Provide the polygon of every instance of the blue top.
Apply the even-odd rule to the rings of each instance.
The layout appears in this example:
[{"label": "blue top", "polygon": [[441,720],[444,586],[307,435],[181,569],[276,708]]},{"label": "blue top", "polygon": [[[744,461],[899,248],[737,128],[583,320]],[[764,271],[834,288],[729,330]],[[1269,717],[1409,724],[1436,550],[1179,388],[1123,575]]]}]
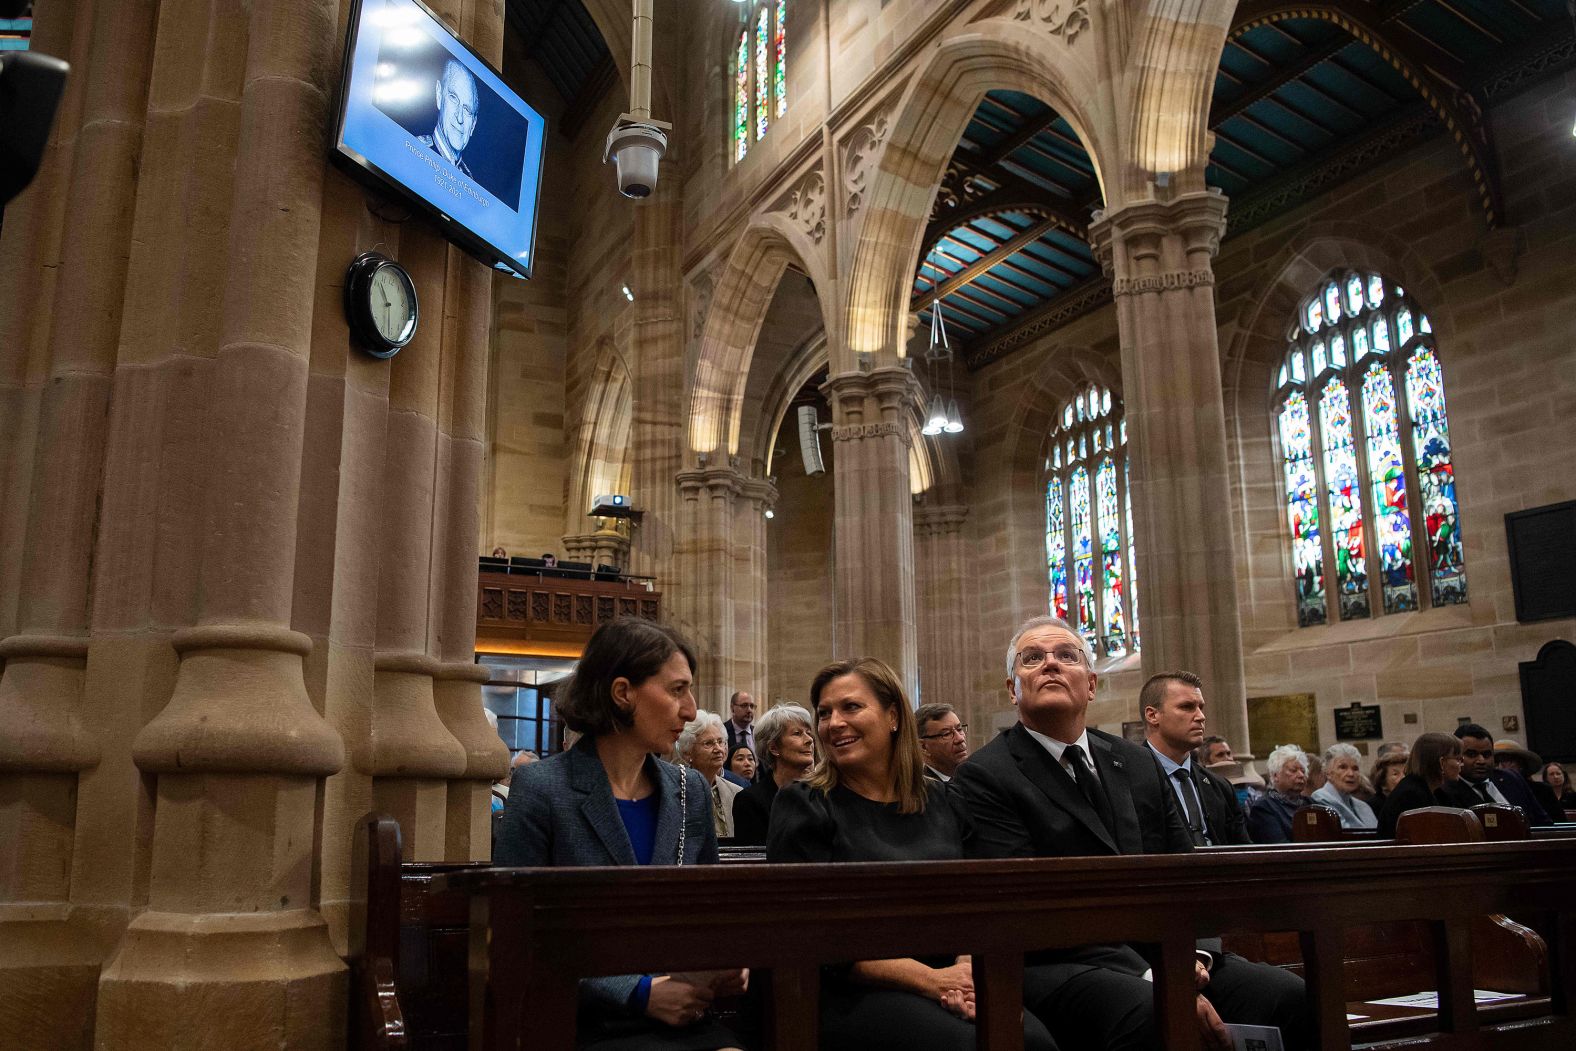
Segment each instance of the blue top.
[{"label": "blue top", "polygon": [[654,857],[658,813],[656,792],[642,799],[633,801],[616,799],[619,814],[634,852],[637,864],[649,865]]}]

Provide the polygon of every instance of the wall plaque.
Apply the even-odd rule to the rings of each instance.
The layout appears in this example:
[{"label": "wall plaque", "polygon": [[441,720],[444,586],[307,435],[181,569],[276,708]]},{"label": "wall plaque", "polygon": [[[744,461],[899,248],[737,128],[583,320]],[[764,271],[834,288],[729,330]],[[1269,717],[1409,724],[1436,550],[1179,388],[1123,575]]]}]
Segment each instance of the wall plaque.
[{"label": "wall plaque", "polygon": [[1295,744],[1310,753],[1320,752],[1314,693],[1247,698],[1249,735],[1253,756],[1263,759],[1276,747],[1283,744]]},{"label": "wall plaque", "polygon": [[1377,705],[1365,705],[1354,701],[1348,708],[1334,710],[1336,737],[1340,740],[1363,740],[1378,739],[1383,736],[1381,708]]}]

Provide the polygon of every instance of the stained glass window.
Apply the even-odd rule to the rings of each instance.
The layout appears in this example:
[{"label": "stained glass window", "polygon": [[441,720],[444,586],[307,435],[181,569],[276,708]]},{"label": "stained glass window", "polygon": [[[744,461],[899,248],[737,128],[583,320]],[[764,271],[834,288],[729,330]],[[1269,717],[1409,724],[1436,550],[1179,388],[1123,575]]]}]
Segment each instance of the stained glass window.
[{"label": "stained glass window", "polygon": [[735,160],[741,159],[746,155],[749,144],[751,81],[751,71],[749,53],[749,35],[746,29],[741,31],[736,59],[735,112]]},{"label": "stained glass window", "polygon": [[745,10],[744,21],[736,52],[732,57],[734,76],[734,116],[732,129],[735,162],[745,157],[752,142],[764,138],[772,121],[785,115],[787,108],[786,73],[786,20],[788,0],[756,0]]},{"label": "stained glass window", "polygon": [[755,138],[759,140],[764,137],[768,128],[770,118],[768,104],[769,86],[767,57],[770,32],[770,12],[768,6],[762,5],[757,16],[755,36]]},{"label": "stained glass window", "polygon": [[[1305,626],[1466,602],[1467,591],[1441,366],[1426,317],[1402,289],[1377,274],[1346,272],[1320,283],[1300,306],[1283,361],[1276,372],[1275,405],[1298,625]],[[1404,409],[1397,399],[1401,389],[1407,395]]]},{"label": "stained glass window", "polygon": [[1335,550],[1335,581],[1340,600],[1341,618],[1346,619],[1369,615],[1363,536],[1362,484],[1358,472],[1348,390],[1339,377],[1332,377],[1325,386],[1319,402],[1327,501],[1330,509],[1330,528]]},{"label": "stained glass window", "polygon": [[1108,389],[1090,386],[1071,398],[1056,417],[1060,422],[1049,437],[1048,479],[1046,485],[1046,544],[1051,612],[1068,620],[1087,639],[1097,656],[1118,658],[1138,650],[1134,539],[1130,528],[1131,496],[1128,487],[1127,430],[1119,400]]},{"label": "stained glass window", "polygon": [[785,32],[787,0],[777,0],[775,9],[773,79],[773,90],[775,101],[775,117],[781,117],[785,114],[787,106],[786,83],[786,41]]},{"label": "stained glass window", "polygon": [[1061,479],[1053,477],[1047,485],[1047,520],[1046,543],[1049,577],[1051,588],[1051,608],[1052,614],[1065,620],[1067,615],[1066,547],[1064,533],[1064,494]]},{"label": "stained glass window", "polygon": [[1370,365],[1364,378],[1362,392],[1367,443],[1368,464],[1384,611],[1390,613],[1417,609],[1416,589],[1413,577],[1411,531],[1404,463],[1398,431],[1395,390],[1389,369],[1383,363],[1375,362]]},{"label": "stained glass window", "polygon": [[1280,432],[1288,521],[1292,537],[1299,625],[1323,624],[1327,619],[1322,548],[1319,524],[1319,504],[1313,458],[1312,432],[1306,395],[1300,390],[1293,390],[1282,406],[1280,413]]},{"label": "stained glass window", "polygon": [[1434,351],[1426,345],[1419,346],[1407,365],[1406,382],[1426,541],[1433,604],[1442,605],[1466,602],[1467,593],[1457,501],[1446,413],[1442,371]]}]

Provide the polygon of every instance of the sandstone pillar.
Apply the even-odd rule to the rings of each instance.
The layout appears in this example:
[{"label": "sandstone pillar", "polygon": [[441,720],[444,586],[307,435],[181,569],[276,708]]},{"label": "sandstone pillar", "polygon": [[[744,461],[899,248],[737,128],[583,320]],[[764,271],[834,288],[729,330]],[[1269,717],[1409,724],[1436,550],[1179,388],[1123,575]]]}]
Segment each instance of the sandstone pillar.
[{"label": "sandstone pillar", "polygon": [[440,369],[443,363],[446,294],[451,248],[434,230],[414,226],[401,233],[400,257],[412,277],[427,320],[410,344],[392,361],[382,494],[383,508],[379,541],[378,619],[371,735],[366,745],[367,771],[373,776],[373,806],[399,820],[408,858],[437,861],[444,857],[444,827],[448,795],[446,779],[460,776],[468,765],[464,751],[438,717],[434,693],[438,662],[433,652],[432,590],[438,449],[437,426]]},{"label": "sandstone pillar", "polygon": [[[337,56],[337,5],[327,0],[262,0],[249,6],[214,8],[206,19],[182,20],[166,7],[150,94],[162,106],[209,121],[211,154],[166,142],[187,168],[212,162],[227,174],[198,186],[202,230],[217,229],[226,245],[209,314],[214,342],[205,346],[200,324],[191,349],[207,358],[205,390],[179,390],[174,407],[203,406],[195,422],[205,456],[190,465],[203,508],[190,558],[198,574],[190,621],[170,638],[179,661],[168,702],[137,736],[132,755],[154,793],[150,849],[141,878],[145,900],[100,978],[96,1042],[101,1049],[332,1048],[344,1042],[345,971],[314,903],[317,801],[323,779],[342,765],[341,739],[315,710],[305,688],[302,660],[311,640],[290,629],[300,478],[330,83]],[[184,177],[177,168],[162,185],[144,168],[143,203],[155,213]]]},{"label": "sandstone pillar", "polygon": [[951,703],[958,708],[960,720],[969,722],[970,679],[967,656],[975,652],[973,641],[976,622],[968,589],[967,550],[963,530],[969,510],[967,506],[950,504],[916,507],[913,513],[915,532],[915,570],[918,623],[917,631],[920,691],[917,699],[921,703]]},{"label": "sandstone pillar", "polygon": [[509,751],[483,714],[481,686],[488,673],[474,661],[477,606],[477,554],[480,530],[479,496],[485,449],[485,400],[493,277],[478,263],[455,253],[451,255],[451,291],[443,321],[445,377],[444,389],[451,392],[439,432],[439,477],[446,502],[440,506],[434,590],[438,611],[436,654],[439,662],[434,684],[436,710],[441,721],[465,753],[464,769],[446,785],[445,861],[489,860],[491,849],[490,785],[509,771]]},{"label": "sandstone pillar", "polygon": [[700,662],[696,692],[700,707],[726,714],[729,695],[740,689],[759,696],[765,687],[766,649],[765,593],[766,589],[764,512],[776,501],[776,489],[763,479],[748,477],[733,466],[710,466],[681,472],[678,477],[683,508],[684,556],[682,571],[688,601],[685,613]]},{"label": "sandstone pillar", "polygon": [[627,566],[630,553],[630,539],[604,519],[604,525],[593,532],[563,536],[562,540],[567,557],[571,560],[589,562],[594,566],[607,564],[622,568]]},{"label": "sandstone pillar", "polygon": [[913,503],[910,487],[910,453],[909,406],[915,402],[917,382],[907,368],[888,366],[865,372],[833,374],[822,388],[832,405],[834,453],[834,536],[838,657],[877,656],[896,669],[911,693],[918,684],[914,574]]},{"label": "sandstone pillar", "polygon": [[[25,533],[5,529],[6,601],[15,603],[0,645],[0,965],[0,1015],[8,1041],[38,1049],[86,1047],[100,965],[108,951],[105,933],[74,917],[69,903],[75,857],[79,773],[98,764],[101,746],[80,718],[89,642],[90,575],[126,272],[125,242],[129,234],[157,5],[137,2],[41,12],[38,48],[68,55],[79,64],[71,98],[62,109],[56,147],[31,194],[7,213],[5,253],[14,253],[2,287],[19,295],[1,327],[7,392],[0,405],[6,488],[4,519],[25,524]],[[59,278],[44,280],[42,250],[58,258]],[[72,222],[58,227],[57,203]],[[13,220],[24,242],[11,238]]]},{"label": "sandstone pillar", "polygon": [[1141,203],[1098,217],[1090,232],[1096,252],[1113,281],[1121,344],[1123,395],[1131,452],[1133,524],[1136,530],[1143,673],[1185,668],[1203,677],[1212,731],[1239,743],[1247,741],[1241,625],[1238,601],[1220,359],[1214,305],[1213,259],[1224,228],[1227,199],[1213,191],[1180,194],[1169,200]]}]

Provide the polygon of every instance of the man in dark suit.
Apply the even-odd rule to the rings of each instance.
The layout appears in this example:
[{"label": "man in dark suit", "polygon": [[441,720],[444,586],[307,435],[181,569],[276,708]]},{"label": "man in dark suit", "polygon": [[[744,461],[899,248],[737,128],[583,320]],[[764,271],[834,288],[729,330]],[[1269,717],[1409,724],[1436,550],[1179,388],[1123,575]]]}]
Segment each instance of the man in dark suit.
[{"label": "man in dark suit", "polygon": [[1522,808],[1530,825],[1547,825],[1555,823],[1536,799],[1525,779],[1513,771],[1497,768],[1494,759],[1494,743],[1488,729],[1474,723],[1467,723],[1456,728],[1455,735],[1461,742],[1463,765],[1460,783],[1471,792],[1471,804],[1496,803]]},{"label": "man in dark suit", "polygon": [[1191,761],[1205,739],[1205,703],[1200,679],[1188,671],[1156,674],[1146,682],[1140,692],[1140,710],[1146,725],[1146,740],[1170,782],[1195,846],[1249,844],[1244,814],[1231,783]]},{"label": "man in dark suit", "polygon": [[[995,858],[1116,855],[1191,851],[1193,843],[1175,795],[1152,751],[1086,726],[1086,713],[1098,678],[1084,639],[1059,618],[1038,617],[1023,624],[1006,652],[1007,688],[1021,721],[974,754],[954,778],[965,796],[975,827],[974,856]],[[1154,1051],[1160,1047],[1149,964],[1129,945],[1102,945],[1032,954],[1025,969],[1025,1007],[1043,1020],[1063,1047],[1097,1047],[1112,1051]],[[1221,1018],[1241,1023],[1279,1026],[1289,1049],[1306,1034],[1302,981],[1286,971],[1201,951],[1198,980],[1203,991],[1196,1004],[1206,1047],[1230,1047]]]},{"label": "man in dark suit", "polygon": [[740,746],[749,747],[756,757],[757,763],[755,780],[759,781],[761,766],[761,754],[756,745],[753,725],[756,708],[756,702],[750,694],[744,691],[737,691],[730,697],[730,718],[723,723],[727,734],[728,755],[731,757]]}]

